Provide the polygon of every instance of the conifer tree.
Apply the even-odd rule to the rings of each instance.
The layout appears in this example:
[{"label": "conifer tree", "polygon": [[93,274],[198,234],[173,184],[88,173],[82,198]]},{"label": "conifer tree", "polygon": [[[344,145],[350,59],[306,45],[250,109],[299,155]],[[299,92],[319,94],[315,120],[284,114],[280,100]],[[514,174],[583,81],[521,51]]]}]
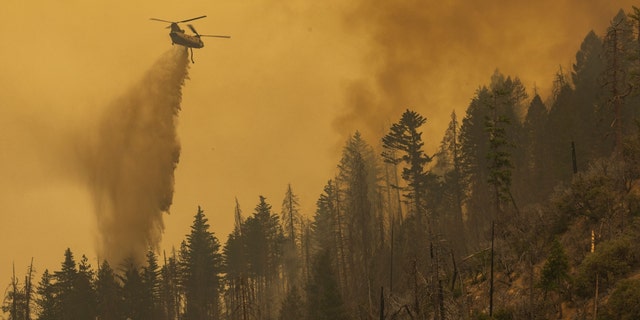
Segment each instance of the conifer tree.
[{"label": "conifer tree", "polygon": [[76,299],[77,297],[75,287],[78,276],[78,272],[74,258],[70,248],[66,248],[64,255],[64,260],[61,267],[61,270],[54,272],[55,283],[56,309],[59,319],[64,320],[78,319],[78,315],[76,309]]},{"label": "conifer tree", "polygon": [[209,229],[208,219],[206,218],[202,209],[199,206],[189,233],[187,236],[187,240],[184,247],[186,251],[182,254],[183,274],[183,284],[185,292],[185,320],[213,319],[218,319],[220,315],[219,297],[221,289],[220,281],[221,265],[220,245],[217,239]]},{"label": "conifer tree", "polygon": [[427,120],[415,111],[407,110],[402,115],[400,120],[392,125],[389,133],[382,138],[383,146],[385,150],[382,155],[386,163],[403,163],[407,166],[402,169],[402,178],[406,181],[408,189],[405,195],[412,203],[412,212],[419,217],[426,214],[425,207],[427,188],[429,177],[425,170],[425,166],[431,161],[431,157],[427,156],[423,150],[424,143],[422,140],[422,133],[418,130]]},{"label": "conifer tree", "polygon": [[78,266],[78,274],[74,284],[75,296],[75,308],[78,315],[78,319],[94,319],[96,315],[96,294],[94,286],[94,272],[91,267],[86,256],[83,255]]},{"label": "conifer tree", "polygon": [[160,293],[162,300],[162,306],[164,313],[164,318],[170,320],[177,319],[180,312],[179,307],[181,303],[179,288],[180,286],[180,275],[178,262],[174,249],[171,256],[168,259],[164,253],[164,263],[161,269],[161,280]]},{"label": "conifer tree", "polygon": [[569,264],[568,259],[558,239],[554,239],[551,245],[549,256],[542,269],[540,283],[540,287],[546,292],[556,291],[561,292],[566,285],[569,279]]},{"label": "conifer tree", "polygon": [[255,285],[256,312],[258,317],[268,318],[272,318],[276,316],[277,308],[274,308],[275,301],[274,298],[280,295],[282,287],[281,284],[280,272],[282,267],[283,246],[285,239],[283,231],[280,224],[279,217],[271,211],[271,205],[267,203],[265,197],[260,196],[258,205],[256,207],[252,216],[248,218],[243,229],[245,236],[249,268],[248,272]]},{"label": "conifer tree", "polygon": [[124,316],[133,320],[144,319],[146,318],[145,297],[145,291],[142,276],[138,267],[132,258],[127,258],[122,265],[122,275],[119,276],[122,283],[122,288],[123,312]]},{"label": "conifer tree", "polygon": [[520,192],[524,201],[523,205],[543,201],[552,189],[549,174],[549,169],[550,163],[547,151],[546,130],[546,126],[548,115],[546,108],[539,95],[536,94],[529,105],[528,110],[523,126],[523,142],[521,147],[524,154],[524,158],[522,163],[523,169],[523,180],[527,182],[517,184],[518,189],[525,189],[527,192]]},{"label": "conifer tree", "polygon": [[248,274],[248,259],[246,251],[246,232],[243,232],[244,226],[244,220],[237,197],[235,201],[234,216],[235,222],[233,231],[228,237],[223,249],[223,267],[227,289],[225,293],[227,316],[232,320],[249,320],[250,305],[252,301],[250,293]]},{"label": "conifer tree", "polygon": [[104,320],[114,320],[121,319],[122,315],[122,294],[120,285],[113,270],[106,260],[101,263],[95,282],[96,296],[96,314],[99,319]]},{"label": "conifer tree", "polygon": [[145,302],[144,302],[143,306],[147,315],[154,319],[161,319],[162,315],[161,306],[159,268],[155,252],[151,249],[149,249],[146,255],[146,265],[142,269],[142,275],[143,281]]},{"label": "conifer tree", "polygon": [[440,204],[439,207],[446,213],[444,227],[453,237],[449,239],[454,242],[457,254],[463,254],[466,250],[465,233],[463,219],[463,205],[466,194],[463,187],[465,183],[463,179],[462,169],[462,159],[460,139],[460,125],[454,110],[451,115],[451,119],[441,143],[440,150],[436,156],[437,162],[435,168],[442,177]]},{"label": "conifer tree", "polygon": [[299,274],[301,262],[301,251],[302,243],[301,230],[302,218],[299,211],[299,201],[298,196],[294,193],[290,184],[288,184],[282,204],[282,209],[281,213],[284,232],[286,234],[287,240],[283,249],[285,269],[287,276],[287,282],[288,286],[295,286],[299,280]]},{"label": "conifer tree", "polygon": [[36,299],[36,303],[40,311],[38,319],[41,320],[53,320],[58,319],[55,291],[54,286],[52,282],[54,278],[49,272],[48,269],[45,269],[38,284],[36,291],[38,298]]}]

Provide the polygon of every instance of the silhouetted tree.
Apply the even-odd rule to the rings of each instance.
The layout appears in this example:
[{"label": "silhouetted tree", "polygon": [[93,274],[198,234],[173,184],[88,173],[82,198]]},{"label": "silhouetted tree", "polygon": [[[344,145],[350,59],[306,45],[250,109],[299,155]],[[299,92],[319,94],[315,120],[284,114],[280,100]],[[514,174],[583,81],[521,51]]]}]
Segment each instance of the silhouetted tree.
[{"label": "silhouetted tree", "polygon": [[412,213],[418,216],[418,220],[423,218],[419,217],[425,215],[427,184],[429,177],[424,167],[431,162],[431,158],[424,153],[423,148],[422,133],[418,130],[427,120],[415,111],[407,110],[402,115],[400,120],[392,125],[389,133],[382,138],[384,151],[382,155],[385,161],[389,163],[403,163],[407,166],[402,169],[402,177],[405,181],[407,185],[407,190],[404,195],[412,202],[411,209]]},{"label": "silhouetted tree", "polygon": [[302,245],[301,228],[302,218],[299,211],[299,201],[298,196],[294,193],[290,184],[288,184],[282,204],[282,209],[281,214],[284,232],[287,238],[283,248],[285,270],[287,277],[287,287],[294,286],[299,282],[299,274],[301,263],[301,249]]},{"label": "silhouetted tree", "polygon": [[248,272],[255,288],[256,310],[258,318],[272,318],[276,316],[277,309],[274,305],[282,290],[280,274],[282,266],[283,245],[285,241],[284,234],[280,224],[279,217],[271,212],[271,206],[266,202],[266,198],[260,195],[258,204],[254,210],[253,215],[246,220],[243,230],[245,236],[249,268]]},{"label": "silhouetted tree", "polygon": [[220,282],[221,264],[220,245],[217,239],[209,229],[208,219],[206,218],[202,209],[198,206],[198,210],[194,218],[190,234],[188,234],[185,249],[187,250],[181,256],[183,265],[182,270],[183,283],[185,292],[185,320],[213,319],[218,319],[220,315],[219,297],[221,289]]},{"label": "silhouetted tree", "polygon": [[119,277],[122,284],[122,288],[123,312],[124,316],[133,320],[146,319],[147,314],[146,313],[147,309],[145,306],[145,290],[142,277],[139,269],[132,258],[127,258],[122,265],[122,273]]},{"label": "silhouetted tree", "polygon": [[64,254],[64,260],[61,267],[61,270],[54,272],[55,286],[54,284],[57,308],[55,308],[59,319],[65,320],[80,319],[76,307],[77,297],[75,285],[78,277],[78,272],[74,258],[70,248],[67,248]]},{"label": "silhouetted tree", "polygon": [[157,261],[157,257],[154,251],[150,249],[147,253],[146,258],[146,265],[142,269],[142,275],[145,301],[143,305],[145,309],[145,314],[154,319],[162,319],[162,314],[160,290],[161,283],[160,282],[160,270]]},{"label": "silhouetted tree", "polygon": [[53,284],[54,277],[49,273],[48,269],[45,269],[38,284],[36,292],[38,297],[36,301],[39,310],[39,320],[53,320],[58,319],[58,313],[56,301],[56,295],[55,288]]},{"label": "silhouetted tree", "polygon": [[75,282],[74,287],[76,299],[74,305],[79,318],[76,319],[94,319],[96,315],[96,294],[94,286],[94,272],[91,267],[86,256],[83,255],[78,266],[78,273]]},{"label": "silhouetted tree", "polygon": [[123,305],[121,288],[114,271],[106,260],[101,263],[95,282],[96,296],[96,310],[97,318],[101,320],[116,320],[121,319],[123,315],[122,312]]}]

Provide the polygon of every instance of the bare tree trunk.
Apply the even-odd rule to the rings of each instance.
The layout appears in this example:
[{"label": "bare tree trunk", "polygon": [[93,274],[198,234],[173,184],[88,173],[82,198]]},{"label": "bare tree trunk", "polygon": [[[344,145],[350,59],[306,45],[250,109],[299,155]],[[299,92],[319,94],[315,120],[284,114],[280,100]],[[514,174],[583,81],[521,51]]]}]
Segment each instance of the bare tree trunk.
[{"label": "bare tree trunk", "polygon": [[12,283],[11,282],[12,287],[12,291],[13,291],[11,312],[10,317],[11,315],[11,319],[17,319],[17,304],[16,300],[17,286],[17,281],[15,275],[15,263],[13,263]]},{"label": "bare tree trunk", "polygon": [[33,257],[32,257],[30,266],[29,267],[28,275],[25,280],[25,319],[27,320],[31,320],[31,314],[30,307],[32,292],[32,286],[33,264]]}]

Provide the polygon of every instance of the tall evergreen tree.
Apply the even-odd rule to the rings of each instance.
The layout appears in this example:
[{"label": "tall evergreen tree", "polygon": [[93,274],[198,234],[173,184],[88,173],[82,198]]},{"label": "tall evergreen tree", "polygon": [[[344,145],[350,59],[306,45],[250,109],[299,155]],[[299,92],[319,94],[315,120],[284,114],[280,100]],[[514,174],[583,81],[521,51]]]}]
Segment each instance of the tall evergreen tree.
[{"label": "tall evergreen tree", "polygon": [[190,234],[187,235],[186,247],[186,252],[183,259],[183,282],[185,293],[185,320],[218,319],[220,315],[219,297],[221,289],[220,281],[221,265],[220,245],[217,239],[209,229],[208,219],[206,218],[202,209],[198,207],[191,230]]},{"label": "tall evergreen tree", "polygon": [[175,252],[175,250],[173,250],[172,254],[168,259],[164,253],[164,263],[161,269],[161,278],[160,293],[162,301],[162,306],[164,313],[164,318],[169,320],[178,319],[178,315],[180,314],[180,308],[181,302],[179,288],[180,290],[180,282],[181,276],[179,270],[179,266]]},{"label": "tall evergreen tree", "polygon": [[95,282],[96,296],[96,314],[98,319],[103,320],[114,320],[121,319],[122,315],[122,301],[121,288],[114,271],[106,260],[101,263]]},{"label": "tall evergreen tree", "polygon": [[251,300],[250,290],[248,280],[248,259],[246,251],[246,243],[245,234],[243,231],[244,219],[237,198],[234,212],[235,224],[232,232],[228,237],[223,249],[223,268],[225,276],[225,281],[227,288],[225,297],[227,306],[227,317],[233,320],[248,320],[250,308]]},{"label": "tall evergreen tree", "polygon": [[422,132],[419,131],[420,127],[426,122],[426,119],[415,111],[407,110],[402,114],[400,121],[392,125],[389,133],[382,138],[384,151],[382,155],[385,161],[389,163],[403,163],[407,166],[402,169],[402,178],[407,182],[407,191],[404,195],[412,202],[411,211],[419,217],[425,215],[427,186],[429,176],[425,170],[425,166],[431,162],[431,158],[424,153],[423,149]]},{"label": "tall evergreen tree", "polygon": [[283,249],[285,269],[287,277],[287,282],[288,286],[295,286],[299,280],[299,274],[301,262],[301,253],[302,243],[301,230],[302,218],[299,209],[299,201],[298,196],[294,193],[290,184],[288,184],[282,204],[282,209],[281,213],[284,230],[287,240]]},{"label": "tall evergreen tree", "polygon": [[372,149],[361,137],[357,131],[348,141],[343,151],[343,155],[339,167],[339,179],[344,187],[343,193],[342,208],[346,222],[344,251],[347,258],[346,277],[349,281],[344,289],[345,295],[350,303],[349,310],[366,310],[370,308],[369,288],[372,280],[372,269],[374,252],[381,244],[379,228],[384,228],[383,222],[379,222],[376,216],[372,199],[377,198],[376,194],[369,191],[377,187],[377,182],[375,178],[377,170]]},{"label": "tall evergreen tree", "polygon": [[127,258],[122,265],[122,275],[119,276],[122,283],[122,288],[123,312],[124,316],[133,320],[139,320],[146,319],[147,317],[145,305],[145,291],[142,276],[138,267],[132,258]]},{"label": "tall evergreen tree", "polygon": [[142,275],[145,301],[143,305],[146,314],[153,319],[162,319],[162,315],[160,289],[160,272],[155,252],[151,248],[146,255],[146,265],[142,269]]},{"label": "tall evergreen tree", "polygon": [[435,157],[437,161],[435,168],[442,177],[442,184],[439,208],[443,211],[443,226],[451,237],[448,239],[453,242],[458,255],[465,253],[466,244],[463,217],[463,205],[466,195],[465,191],[463,187],[466,183],[463,179],[462,169],[462,159],[460,139],[460,125],[454,110],[451,115],[451,119],[448,126],[440,146],[440,150]]},{"label": "tall evergreen tree", "polygon": [[54,272],[55,284],[54,286],[55,290],[56,301],[58,305],[55,309],[58,313],[58,319],[67,320],[79,319],[76,307],[76,298],[77,298],[75,285],[78,277],[78,272],[74,258],[70,248],[66,248],[64,255],[64,260],[61,267],[61,270]]},{"label": "tall evergreen tree", "polygon": [[549,160],[546,136],[546,126],[548,118],[547,109],[539,95],[536,94],[529,105],[528,110],[523,126],[523,141],[521,148],[524,154],[524,158],[521,164],[523,166],[521,182],[516,182],[514,187],[519,190],[523,190],[520,194],[523,201],[523,205],[542,202],[551,192],[553,185],[549,182],[553,180],[549,175],[549,168],[551,164]]},{"label": "tall evergreen tree", "polygon": [[53,320],[58,319],[58,312],[56,302],[56,294],[53,282],[54,278],[49,272],[48,269],[45,269],[38,284],[36,291],[38,298],[35,300],[39,310],[39,320]]},{"label": "tall evergreen tree", "polygon": [[272,318],[276,316],[277,308],[274,308],[275,298],[279,296],[282,292],[281,279],[280,277],[282,265],[283,246],[285,239],[278,215],[271,212],[271,205],[267,203],[265,197],[260,196],[258,205],[256,207],[252,216],[247,219],[243,232],[246,232],[246,238],[247,253],[249,268],[249,273],[255,286],[255,294],[257,306],[255,310],[259,318]]},{"label": "tall evergreen tree", "polygon": [[[582,170],[586,168],[591,159],[608,156],[612,150],[613,136],[609,134],[613,117],[606,107],[606,95],[603,94],[602,85],[604,81],[605,64],[602,39],[596,35],[595,31],[590,31],[585,37],[576,56],[571,76],[575,89],[573,101],[577,109],[569,114],[570,118],[558,125],[571,133],[570,139],[575,141],[578,169]],[[558,135],[560,130],[553,130],[552,134],[555,140],[548,140],[550,144],[559,140],[563,141],[566,150],[569,140]],[[576,125],[576,131],[573,133],[573,125]],[[553,109],[561,106],[552,106]],[[549,117],[553,118],[550,111]]]},{"label": "tall evergreen tree", "polygon": [[78,274],[74,284],[75,290],[75,307],[78,317],[77,319],[94,319],[96,315],[96,294],[94,286],[94,271],[92,270],[87,257],[83,255],[78,266]]}]

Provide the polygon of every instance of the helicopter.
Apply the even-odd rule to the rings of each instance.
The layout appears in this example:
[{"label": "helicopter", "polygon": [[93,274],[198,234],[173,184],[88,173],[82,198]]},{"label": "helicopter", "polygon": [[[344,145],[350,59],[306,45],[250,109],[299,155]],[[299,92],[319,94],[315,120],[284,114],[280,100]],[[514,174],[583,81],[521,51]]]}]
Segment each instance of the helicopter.
[{"label": "helicopter", "polygon": [[171,23],[169,27],[171,30],[169,34],[172,41],[172,45],[175,44],[181,45],[189,49],[191,53],[191,59],[192,63],[195,63],[193,59],[193,48],[201,48],[205,46],[201,38],[202,37],[231,38],[230,36],[222,35],[202,35],[197,32],[193,25],[189,24],[187,25],[194,35],[186,34],[184,30],[179,27],[178,24],[187,22],[207,17],[205,15],[197,17],[193,18],[175,22],[161,19],[154,18],[150,18],[150,20],[158,21],[167,23]]}]

